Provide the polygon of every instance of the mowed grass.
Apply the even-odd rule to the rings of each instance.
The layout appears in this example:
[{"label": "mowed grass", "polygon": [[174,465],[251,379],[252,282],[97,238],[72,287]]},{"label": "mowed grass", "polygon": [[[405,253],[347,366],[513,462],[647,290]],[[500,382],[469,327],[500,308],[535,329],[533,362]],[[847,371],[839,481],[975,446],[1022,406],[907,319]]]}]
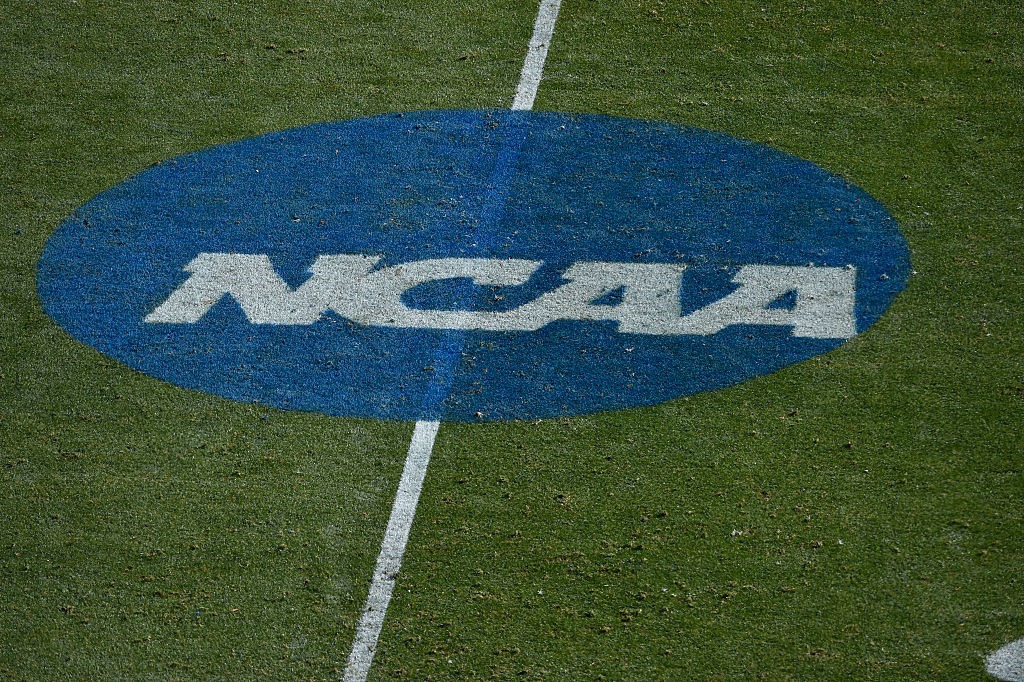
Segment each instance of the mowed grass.
[{"label": "mowed grass", "polygon": [[20,679],[196,678],[213,677],[335,678],[348,653],[412,431],[411,425],[278,412],[193,393],[140,375],[74,341],[43,314],[35,293],[35,263],[56,224],[94,194],[159,161],[209,145],[313,122],[412,109],[508,106],[536,9],[517,5],[314,3],[132,3],[83,1],[0,5],[0,89],[0,176],[3,189],[0,258],[6,272],[0,300],[0,446],[2,453],[0,552],[0,677]]},{"label": "mowed grass", "polygon": [[[371,678],[680,679],[985,679],[983,655],[1024,634],[1024,527],[1021,245],[1024,211],[1021,6],[1013,3],[817,3],[604,3],[565,0],[536,108],[664,120],[718,130],[778,147],[845,176],[883,202],[903,226],[916,272],[881,322],[835,352],[736,387],[648,408],[535,423],[442,425]],[[0,400],[4,523],[0,530],[0,672],[11,678],[336,678],[346,659],[412,429],[410,424],[328,418],[233,403],[149,379],[73,341],[43,315],[35,295],[35,264],[55,224],[90,197],[159,160],[216,143],[312,122],[404,110],[509,106],[536,9],[532,3],[218,4],[80,2],[6,4],[0,8],[0,175],[3,185],[0,255],[6,274],[0,300]]]}]

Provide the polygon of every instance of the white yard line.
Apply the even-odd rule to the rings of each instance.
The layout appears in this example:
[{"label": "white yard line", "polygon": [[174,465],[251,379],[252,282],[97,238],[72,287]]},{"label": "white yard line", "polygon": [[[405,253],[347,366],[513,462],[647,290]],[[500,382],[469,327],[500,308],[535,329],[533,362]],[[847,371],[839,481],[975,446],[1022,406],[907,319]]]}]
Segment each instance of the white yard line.
[{"label": "white yard line", "polygon": [[516,110],[531,110],[537,93],[562,0],[542,0],[535,21],[533,34],[531,38],[511,109]]},{"label": "white yard line", "polygon": [[367,677],[404,553],[439,425],[439,421],[418,421],[415,426],[403,472],[374,572],[368,596],[358,627],[353,646],[344,675],[346,681],[364,681]]},{"label": "white yard line", "polygon": [[[374,572],[366,603],[363,610],[343,678],[347,682],[364,682],[369,673],[410,532],[440,421],[417,421],[415,427],[403,472]],[[516,110],[531,110],[536,96],[561,3],[561,0],[541,0],[532,35],[511,109]]]}]

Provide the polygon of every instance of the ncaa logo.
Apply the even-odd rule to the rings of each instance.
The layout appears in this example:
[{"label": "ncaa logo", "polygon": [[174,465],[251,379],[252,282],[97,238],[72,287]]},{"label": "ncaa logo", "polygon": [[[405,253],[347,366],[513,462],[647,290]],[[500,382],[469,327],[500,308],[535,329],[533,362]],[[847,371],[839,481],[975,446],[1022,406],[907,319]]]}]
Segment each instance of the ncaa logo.
[{"label": "ncaa logo", "polygon": [[295,129],[219,146],[164,162],[95,197],[58,227],[39,262],[38,287],[46,312],[76,338],[137,369],[182,386],[240,400],[333,414],[407,420],[521,419],[585,413],[651,404],[744,381],[835,348],[873,324],[905,284],[909,266],[907,247],[893,218],[866,193],[814,165],[767,147],[710,132],[661,123],[598,116],[516,111],[451,111],[393,114]]}]

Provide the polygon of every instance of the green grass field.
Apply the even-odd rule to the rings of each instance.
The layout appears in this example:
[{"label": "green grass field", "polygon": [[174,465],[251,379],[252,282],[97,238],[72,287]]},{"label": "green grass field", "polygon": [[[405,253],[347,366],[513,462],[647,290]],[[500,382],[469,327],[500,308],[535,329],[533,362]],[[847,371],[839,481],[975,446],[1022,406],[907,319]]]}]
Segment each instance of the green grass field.
[{"label": "green grass field", "polygon": [[[728,389],[645,408],[533,423],[442,424],[370,679],[986,679],[984,655],[1024,635],[1024,352],[1024,239],[1024,38],[1024,6],[1011,2],[651,2],[564,1],[535,108],[660,120],[706,128],[772,145],[849,179],[881,201],[901,224],[916,272],[882,320],[832,353]],[[89,198],[154,163],[210,145],[309,123],[397,111],[509,107],[537,9],[535,2],[226,3],[8,0],[0,5],[0,261],[5,271],[0,299],[0,676],[11,679],[336,679],[345,665],[412,432],[412,423],[336,418],[237,403],[173,386],[127,368],[72,339],[44,314],[36,294],[35,265],[56,225]]]}]

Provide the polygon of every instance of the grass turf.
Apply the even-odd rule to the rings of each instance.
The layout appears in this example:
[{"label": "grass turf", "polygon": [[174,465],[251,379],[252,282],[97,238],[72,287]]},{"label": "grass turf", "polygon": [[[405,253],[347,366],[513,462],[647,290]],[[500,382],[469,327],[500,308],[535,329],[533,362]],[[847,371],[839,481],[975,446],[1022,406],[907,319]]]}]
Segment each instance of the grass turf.
[{"label": "grass turf", "polygon": [[[1024,390],[1021,356],[1022,82],[1021,8],[1011,3],[818,3],[814,7],[739,2],[606,4],[567,1],[562,10],[536,107],[682,122],[768,143],[847,177],[882,201],[902,225],[917,273],[881,322],[834,353],[730,389],[648,408],[531,424],[443,425],[372,676],[679,679],[708,677],[984,679],[983,655],[1024,634],[1021,448]],[[344,664],[412,429],[411,425],[280,412],[189,392],[140,375],[71,340],[44,316],[35,297],[34,265],[54,225],[89,197],[157,161],[208,145],[305,123],[403,110],[508,106],[537,8],[518,4],[218,4],[81,2],[7,4],[0,8],[2,207],[0,253],[7,275],[0,299],[0,442],[3,452],[0,671],[11,677],[335,677]]]}]

